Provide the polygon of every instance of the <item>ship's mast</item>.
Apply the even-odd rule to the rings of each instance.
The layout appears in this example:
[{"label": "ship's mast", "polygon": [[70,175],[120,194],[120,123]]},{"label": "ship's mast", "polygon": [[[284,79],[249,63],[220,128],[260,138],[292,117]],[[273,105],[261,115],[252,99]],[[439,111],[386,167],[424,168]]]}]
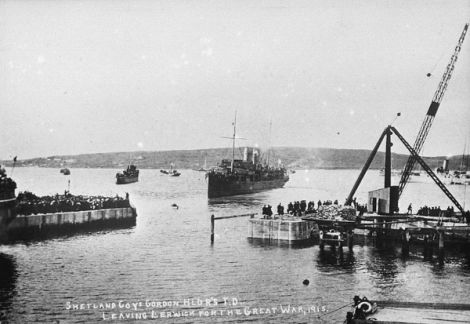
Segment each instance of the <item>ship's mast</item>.
[{"label": "ship's mast", "polygon": [[232,150],[232,154],[231,169],[232,174],[233,172],[234,165],[235,147],[236,129],[236,123],[237,111],[235,111],[235,116],[233,126],[233,135]]},{"label": "ship's mast", "polygon": [[272,119],[270,120],[269,129],[268,145],[267,160],[267,164],[269,167],[270,163],[270,158],[271,142],[271,137],[272,123]]}]

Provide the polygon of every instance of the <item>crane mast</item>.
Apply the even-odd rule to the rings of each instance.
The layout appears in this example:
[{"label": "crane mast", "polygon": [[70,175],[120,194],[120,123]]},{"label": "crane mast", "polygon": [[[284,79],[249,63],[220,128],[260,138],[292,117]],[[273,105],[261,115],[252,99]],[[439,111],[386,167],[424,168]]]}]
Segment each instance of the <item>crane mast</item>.
[{"label": "crane mast", "polygon": [[[468,28],[468,22],[464,27],[456,47],[449,63],[440,81],[438,88],[435,93],[424,120],[416,138],[413,148],[417,155],[419,154],[422,148],[430,129],[435,116],[448,85],[449,80],[450,80],[463,42]],[[399,195],[400,197],[408,181],[416,161],[414,156],[410,154],[401,177],[399,185]]]}]

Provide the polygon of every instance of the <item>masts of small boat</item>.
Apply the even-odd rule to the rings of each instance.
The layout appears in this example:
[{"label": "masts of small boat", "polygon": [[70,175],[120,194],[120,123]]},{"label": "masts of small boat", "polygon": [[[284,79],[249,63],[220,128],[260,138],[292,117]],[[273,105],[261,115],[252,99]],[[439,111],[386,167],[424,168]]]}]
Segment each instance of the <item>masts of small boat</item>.
[{"label": "masts of small boat", "polygon": [[269,129],[268,143],[267,156],[267,164],[269,167],[270,163],[270,159],[271,143],[271,137],[272,123],[272,119],[270,120]]},{"label": "masts of small boat", "polygon": [[172,167],[174,167],[174,163],[171,163],[170,165],[170,169],[168,170],[160,170],[161,173],[166,174],[170,176],[177,177],[175,176],[180,176],[181,174],[181,173],[177,171],[177,170]]}]

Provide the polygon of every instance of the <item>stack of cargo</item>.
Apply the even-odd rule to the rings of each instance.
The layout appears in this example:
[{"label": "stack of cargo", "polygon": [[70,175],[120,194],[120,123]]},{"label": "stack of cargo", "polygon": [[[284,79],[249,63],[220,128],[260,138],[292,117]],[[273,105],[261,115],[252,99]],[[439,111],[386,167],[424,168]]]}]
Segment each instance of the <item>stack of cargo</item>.
[{"label": "stack of cargo", "polygon": [[356,210],[354,207],[350,206],[343,206],[341,207],[340,207],[339,211],[343,220],[354,221],[356,220]]},{"label": "stack of cargo", "polygon": [[335,220],[340,221],[342,220],[355,221],[356,217],[356,212],[355,208],[350,206],[328,205],[323,205],[318,208],[315,218],[323,219],[328,220]]}]

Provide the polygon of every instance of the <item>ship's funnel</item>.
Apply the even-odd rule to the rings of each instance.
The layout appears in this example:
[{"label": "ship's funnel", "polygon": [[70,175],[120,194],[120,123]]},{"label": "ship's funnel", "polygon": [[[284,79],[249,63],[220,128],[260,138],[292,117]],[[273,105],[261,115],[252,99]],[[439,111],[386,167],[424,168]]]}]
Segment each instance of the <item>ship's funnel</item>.
[{"label": "ship's funnel", "polygon": [[252,161],[253,159],[253,149],[248,147],[245,147],[244,152],[244,162]]},{"label": "ship's funnel", "polygon": [[253,149],[253,164],[255,164],[255,165],[259,163],[259,152],[257,150]]},{"label": "ship's funnel", "polygon": [[449,159],[445,159],[443,162],[442,169],[443,167],[444,172],[448,172],[449,170]]}]

